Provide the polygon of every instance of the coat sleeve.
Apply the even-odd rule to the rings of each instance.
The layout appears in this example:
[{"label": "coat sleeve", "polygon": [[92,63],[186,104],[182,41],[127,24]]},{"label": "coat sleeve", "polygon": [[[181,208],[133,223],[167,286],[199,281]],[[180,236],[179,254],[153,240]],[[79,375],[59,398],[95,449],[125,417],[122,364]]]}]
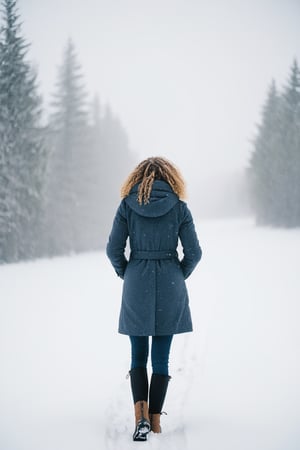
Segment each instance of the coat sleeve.
[{"label": "coat sleeve", "polygon": [[128,229],[127,220],[125,214],[125,206],[123,201],[119,207],[117,211],[114,219],[112,228],[107,245],[106,249],[106,253],[112,264],[118,276],[123,279],[126,267],[128,262],[125,256],[125,251],[126,243],[128,236]]},{"label": "coat sleeve", "polygon": [[180,263],[183,274],[185,279],[188,278],[200,260],[202,255],[202,250],[199,243],[191,213],[185,203],[183,203],[183,220],[180,226],[179,231],[179,236],[183,249],[183,254],[184,256]]}]

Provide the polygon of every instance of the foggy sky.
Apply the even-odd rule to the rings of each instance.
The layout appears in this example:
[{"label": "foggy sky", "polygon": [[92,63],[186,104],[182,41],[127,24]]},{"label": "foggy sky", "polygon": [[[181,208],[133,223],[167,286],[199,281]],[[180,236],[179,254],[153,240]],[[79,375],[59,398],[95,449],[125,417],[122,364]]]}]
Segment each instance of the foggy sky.
[{"label": "foggy sky", "polygon": [[19,6],[23,22],[23,34],[31,44],[30,57],[37,66],[41,88],[47,104],[57,76],[57,66],[61,63],[63,50],[69,36],[74,41],[91,96],[97,91],[103,103],[109,102],[128,131],[131,146],[141,158],[152,155],[165,155],[180,165],[187,179],[203,179],[223,172],[229,174],[246,166],[251,148],[249,140],[253,138],[268,86],[273,76],[281,87],[286,81],[293,57],[300,59],[300,2],[293,0],[254,1],[150,0],[19,0]]}]

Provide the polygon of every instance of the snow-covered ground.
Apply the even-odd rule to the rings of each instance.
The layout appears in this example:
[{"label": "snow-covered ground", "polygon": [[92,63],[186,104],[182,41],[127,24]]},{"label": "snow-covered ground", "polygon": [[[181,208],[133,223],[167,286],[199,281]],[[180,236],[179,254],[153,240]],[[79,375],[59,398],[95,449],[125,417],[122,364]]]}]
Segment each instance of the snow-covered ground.
[{"label": "snow-covered ground", "polygon": [[188,282],[194,325],[194,333],[176,336],[172,347],[170,370],[172,377],[164,409],[169,414],[162,416],[163,435],[150,435],[147,443],[133,443],[131,438],[134,422],[129,380],[125,378],[129,368],[129,338],[116,334],[122,282],[116,277],[103,252],[0,267],[0,450],[129,450],[143,448],[176,450],[300,450],[300,275],[299,270],[300,230],[257,229],[251,219],[200,222],[197,227],[204,258]]}]

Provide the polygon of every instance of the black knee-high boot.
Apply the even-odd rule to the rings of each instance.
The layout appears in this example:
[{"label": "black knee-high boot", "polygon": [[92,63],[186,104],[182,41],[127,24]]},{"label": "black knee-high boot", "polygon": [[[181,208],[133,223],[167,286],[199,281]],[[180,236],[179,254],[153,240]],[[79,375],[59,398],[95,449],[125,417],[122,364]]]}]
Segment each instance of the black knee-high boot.
[{"label": "black knee-high boot", "polygon": [[151,426],[151,430],[155,433],[161,433],[160,420],[163,405],[167,391],[169,381],[171,377],[167,375],[156,374],[152,374],[150,386],[149,401],[149,413]]},{"label": "black knee-high boot", "polygon": [[135,414],[135,425],[136,427],[133,436],[133,441],[143,441],[147,440],[147,435],[150,430],[150,424],[148,408],[148,390],[149,386],[148,383],[147,368],[134,368],[130,370],[130,376],[131,386],[134,404]]}]

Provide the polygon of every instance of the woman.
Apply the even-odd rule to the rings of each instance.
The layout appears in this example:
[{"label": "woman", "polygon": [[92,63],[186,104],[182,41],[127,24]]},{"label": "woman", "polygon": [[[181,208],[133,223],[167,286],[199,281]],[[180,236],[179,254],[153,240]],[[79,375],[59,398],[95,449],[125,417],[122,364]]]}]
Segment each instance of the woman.
[{"label": "woman", "polygon": [[[122,200],[116,214],[107,246],[107,254],[118,276],[124,280],[121,310],[119,320],[119,333],[129,335],[131,344],[131,362],[130,379],[135,411],[136,425],[132,440],[145,441],[150,430],[156,433],[161,433],[160,418],[169,380],[168,365],[171,342],[174,334],[193,331],[185,279],[191,274],[201,257],[202,252],[200,248],[191,214],[185,202],[181,200],[184,196],[185,186],[181,175],[172,163],[161,157],[152,157],[141,162],[129,176],[121,191]],[[147,372],[149,336],[152,336],[151,359],[153,371],[149,388]],[[178,238],[181,242],[184,256],[180,262],[177,252]],[[128,236],[131,251],[129,261],[125,256],[125,249]]]}]

